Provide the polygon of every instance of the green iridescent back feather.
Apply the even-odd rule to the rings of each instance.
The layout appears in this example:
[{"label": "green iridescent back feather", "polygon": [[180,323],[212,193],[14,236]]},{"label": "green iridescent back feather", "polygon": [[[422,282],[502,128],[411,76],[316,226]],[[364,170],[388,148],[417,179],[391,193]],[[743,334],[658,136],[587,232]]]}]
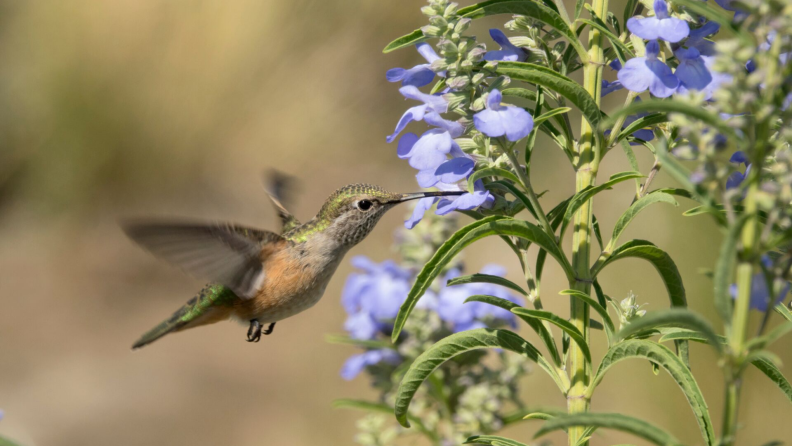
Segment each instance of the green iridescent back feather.
[{"label": "green iridescent back feather", "polygon": [[227,306],[232,304],[234,300],[239,299],[233,291],[223,285],[215,284],[210,284],[203,288],[196,296],[191,299],[183,306],[176,311],[172,316],[144,334],[132,347],[134,349],[140,348],[158,339],[167,334],[185,326],[203,315],[213,307],[220,306]]}]

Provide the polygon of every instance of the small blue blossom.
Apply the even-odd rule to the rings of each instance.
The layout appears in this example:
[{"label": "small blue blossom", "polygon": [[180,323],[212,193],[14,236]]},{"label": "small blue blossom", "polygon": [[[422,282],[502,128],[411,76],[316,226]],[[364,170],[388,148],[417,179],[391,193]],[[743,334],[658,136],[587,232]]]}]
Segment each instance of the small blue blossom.
[{"label": "small blue blossom", "polygon": [[[494,196],[484,188],[480,179],[474,183],[474,192],[458,196],[443,197],[438,203],[437,207],[436,214],[441,215],[445,215],[455,210],[469,210],[481,207],[489,207],[494,201]],[[439,186],[442,183],[437,183],[439,188],[443,190],[462,190],[458,185],[444,189]]]},{"label": "small blue blossom", "polygon": [[389,135],[386,139],[388,143],[392,142],[410,122],[423,120],[426,114],[431,112],[438,113],[444,113],[448,111],[448,102],[440,95],[433,95],[422,93],[416,86],[409,85],[399,89],[399,92],[408,99],[417,100],[423,102],[423,105],[416,106],[410,108],[403,114],[398,123],[393,134]]},{"label": "small blue blossom", "polygon": [[688,36],[690,31],[688,24],[683,20],[669,16],[667,4],[664,0],[654,0],[654,6],[655,16],[646,18],[630,18],[627,22],[627,28],[634,34],[642,39],[653,40],[659,39],[674,43],[678,42]]},{"label": "small blue blossom", "polygon": [[476,129],[488,136],[495,137],[506,135],[507,139],[512,142],[517,141],[527,136],[533,129],[533,120],[530,114],[522,108],[514,106],[505,106],[501,105],[502,95],[499,90],[493,89],[489,94],[486,101],[486,109],[474,115],[474,124]]},{"label": "small blue blossom", "polygon": [[652,40],[646,46],[646,53],[645,57],[637,57],[627,61],[625,65],[618,73],[618,80],[629,90],[638,93],[645,92],[648,88],[654,96],[661,98],[669,97],[676,91],[679,84],[679,80],[672,72],[668,66],[657,58],[659,51],[659,45],[656,40]]},{"label": "small blue blossom", "polygon": [[528,55],[525,50],[514,45],[509,41],[507,36],[503,32],[498,29],[490,29],[490,35],[493,40],[501,46],[501,50],[489,51],[484,55],[484,60],[491,61],[522,61],[526,60]]},{"label": "small blue blossom", "polygon": [[371,350],[349,357],[342,367],[340,374],[343,379],[348,380],[352,380],[364,370],[368,366],[374,365],[383,362],[394,364],[398,364],[401,360],[399,354],[392,349],[385,349]]},{"label": "small blue blossom", "polygon": [[[767,312],[771,298],[771,293],[768,287],[768,282],[763,272],[760,271],[753,275],[751,280],[750,303],[750,308],[762,312]],[[790,285],[787,281],[777,296],[773,306],[783,302],[790,289]],[[772,260],[767,256],[762,256],[762,264],[767,268],[772,268]],[[730,293],[733,299],[737,298],[738,293],[737,284],[732,284],[730,288]]]},{"label": "small blue blossom", "polygon": [[715,46],[714,42],[705,38],[715,34],[719,31],[720,24],[709,21],[699,28],[690,31],[690,35],[685,44],[688,48],[696,48],[702,56],[712,56],[716,55]]},{"label": "small blue blossom", "polygon": [[448,154],[455,153],[462,153],[454,139],[462,135],[464,127],[457,122],[446,120],[435,113],[428,113],[423,117],[427,123],[438,127],[427,131],[419,137],[412,133],[405,134],[398,143],[397,154],[399,158],[408,159],[410,165],[414,168],[422,171],[430,169],[436,169],[445,162]]},{"label": "small blue blossom", "polygon": [[601,97],[604,97],[609,94],[624,88],[620,81],[617,80],[613,82],[610,82],[606,80],[602,80],[601,93]]},{"label": "small blue blossom", "polygon": [[726,184],[726,189],[734,189],[740,186],[747,176],[749,175],[751,168],[749,161],[745,153],[741,151],[737,151],[730,157],[730,162],[738,165],[743,164],[746,166],[745,173],[738,171],[733,172],[727,179]]},{"label": "small blue blossom", "polygon": [[428,64],[421,64],[409,69],[399,68],[395,68],[391,69],[386,72],[386,79],[390,82],[397,82],[401,81],[402,86],[410,86],[421,87],[431,83],[435,76],[434,72],[431,68],[431,63],[440,58],[428,43],[423,42],[416,45],[416,49],[426,60]]},{"label": "small blue blossom", "polygon": [[433,198],[423,198],[419,200],[414,207],[412,215],[405,222],[405,227],[408,229],[413,229],[422,219],[426,211],[428,211],[438,200],[438,198]]},{"label": "small blue blossom", "polygon": [[399,308],[409,292],[412,277],[409,271],[401,268],[393,262],[388,260],[379,264],[375,263],[363,256],[359,256],[352,259],[352,264],[363,272],[351,274],[348,279],[342,292],[342,303],[349,316],[345,324],[345,329],[349,332],[351,337],[358,339],[373,339],[398,313]]},{"label": "small blue blossom", "polygon": [[674,52],[679,61],[675,74],[680,83],[679,88],[681,93],[687,90],[703,90],[712,82],[713,78],[705,63],[704,59],[696,48],[681,48]]}]

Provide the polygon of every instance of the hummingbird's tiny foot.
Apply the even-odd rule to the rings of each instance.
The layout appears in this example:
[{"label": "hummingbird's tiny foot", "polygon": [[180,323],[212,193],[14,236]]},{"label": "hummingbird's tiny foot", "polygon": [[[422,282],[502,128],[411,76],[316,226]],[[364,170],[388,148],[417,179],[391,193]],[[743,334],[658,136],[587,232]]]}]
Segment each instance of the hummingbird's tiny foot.
[{"label": "hummingbird's tiny foot", "polygon": [[250,325],[247,334],[247,342],[259,342],[262,334],[262,327],[260,323],[257,319],[250,320]]},{"label": "hummingbird's tiny foot", "polygon": [[273,322],[269,324],[268,328],[263,331],[262,332],[263,335],[270,335],[274,330],[275,322]]}]

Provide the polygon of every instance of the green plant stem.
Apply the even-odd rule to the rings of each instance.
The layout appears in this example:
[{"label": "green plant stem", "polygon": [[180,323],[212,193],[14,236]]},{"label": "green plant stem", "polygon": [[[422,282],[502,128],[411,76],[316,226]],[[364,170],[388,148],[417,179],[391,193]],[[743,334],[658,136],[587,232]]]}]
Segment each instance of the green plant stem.
[{"label": "green plant stem", "polygon": [[[590,200],[581,206],[574,218],[574,225],[572,265],[577,278],[570,286],[574,289],[589,294],[591,290],[590,260],[592,204]],[[580,137],[577,156],[576,177],[576,191],[578,192],[595,183],[602,152],[602,140],[594,135],[600,129],[593,129],[586,120],[582,120]],[[576,344],[572,343],[570,348],[571,368],[571,386],[567,396],[567,413],[574,414],[586,412],[589,407],[589,399],[586,395],[586,389],[590,380],[590,370],[585,357]],[[589,29],[589,41],[588,62],[583,68],[584,75],[583,86],[596,102],[600,105],[602,71],[604,59],[601,33],[595,29]],[[579,300],[571,297],[570,302],[571,321],[588,342],[589,336],[589,307]],[[578,445],[585,432],[585,426],[568,428],[568,440],[570,446]],[[591,12],[601,18],[607,17],[608,0],[593,0]]]},{"label": "green plant stem", "polygon": [[530,178],[527,172],[520,165],[513,148],[514,144],[508,147],[504,147],[504,151],[522,183],[523,188],[530,203],[533,207],[540,224],[548,235],[555,240],[555,236],[551,226],[531,185]]}]

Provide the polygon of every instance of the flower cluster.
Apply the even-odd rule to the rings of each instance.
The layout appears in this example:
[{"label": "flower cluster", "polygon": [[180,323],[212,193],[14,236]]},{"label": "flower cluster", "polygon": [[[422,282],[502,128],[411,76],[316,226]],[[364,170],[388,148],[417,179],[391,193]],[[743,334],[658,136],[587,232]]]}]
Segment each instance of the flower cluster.
[{"label": "flower cluster", "polygon": [[[474,69],[480,62],[523,61],[528,57],[528,51],[511,43],[502,31],[495,29],[490,30],[491,38],[500,45],[500,50],[486,51],[485,45],[476,43],[475,38],[462,35],[469,25],[470,19],[458,17],[455,4],[444,0],[434,0],[422,10],[430,17],[430,25],[423,28],[424,36],[438,38],[439,55],[426,43],[418,43],[415,47],[428,63],[418,65],[410,69],[394,68],[385,73],[388,81],[402,83],[399,91],[404,97],[422,103],[408,109],[400,118],[393,133],[385,139],[393,143],[411,122],[423,122],[431,127],[420,135],[410,132],[400,137],[397,144],[397,155],[417,171],[416,178],[420,187],[427,188],[433,187],[445,191],[469,191],[464,195],[440,199],[426,198],[419,201],[413,214],[404,224],[412,229],[433,205],[437,204],[436,214],[444,215],[456,210],[469,210],[481,207],[491,207],[495,199],[480,180],[473,183],[472,191],[468,187],[467,180],[476,168],[491,161],[489,154],[483,154],[472,149],[463,150],[457,141],[464,136],[483,135],[513,144],[531,133],[533,126],[532,116],[523,108],[503,104],[499,86],[506,83],[508,79],[498,78],[487,71]],[[433,81],[437,75],[442,79],[429,94],[418,89]],[[447,113],[455,113],[455,117],[447,117]]]},{"label": "flower cluster", "polygon": [[[644,45],[641,40],[632,39],[639,56],[626,61],[623,67],[619,64],[611,66],[618,71],[618,81],[613,83],[603,83],[602,95],[604,95],[623,87],[635,93],[641,93],[648,90],[656,97],[665,98],[677,93],[686,93],[690,91],[698,91],[703,92],[705,99],[710,99],[715,91],[730,80],[729,76],[713,69],[715,52],[714,43],[707,39],[718,32],[720,26],[714,22],[696,23],[697,28],[692,29],[687,21],[671,15],[665,0],[655,0],[653,4],[654,17],[634,17],[628,20],[626,25],[633,36],[649,41]],[[664,56],[660,57],[666,48],[672,53],[676,60],[676,69],[672,70]]]},{"label": "flower cluster", "polygon": [[[344,327],[352,339],[373,340],[390,333],[395,318],[401,305],[406,298],[414,279],[414,273],[388,260],[378,264],[362,256],[352,259],[352,264],[362,271],[349,275],[342,294],[342,303],[348,314]],[[426,293],[417,305],[417,309],[437,313],[441,322],[439,330],[445,332],[456,332],[485,327],[490,323],[498,325],[509,324],[514,326],[515,318],[513,314],[505,310],[479,302],[464,303],[468,297],[474,295],[490,295],[520,304],[521,300],[500,286],[483,283],[470,283],[453,286],[442,285]],[[372,350],[350,357],[342,369],[342,376],[346,379],[352,379],[368,366],[383,362],[400,363],[400,355],[391,349],[385,348]],[[489,265],[482,269],[481,274],[504,276],[506,271],[501,266]],[[442,279],[446,282],[461,275],[461,269],[455,268],[448,271]]]}]

